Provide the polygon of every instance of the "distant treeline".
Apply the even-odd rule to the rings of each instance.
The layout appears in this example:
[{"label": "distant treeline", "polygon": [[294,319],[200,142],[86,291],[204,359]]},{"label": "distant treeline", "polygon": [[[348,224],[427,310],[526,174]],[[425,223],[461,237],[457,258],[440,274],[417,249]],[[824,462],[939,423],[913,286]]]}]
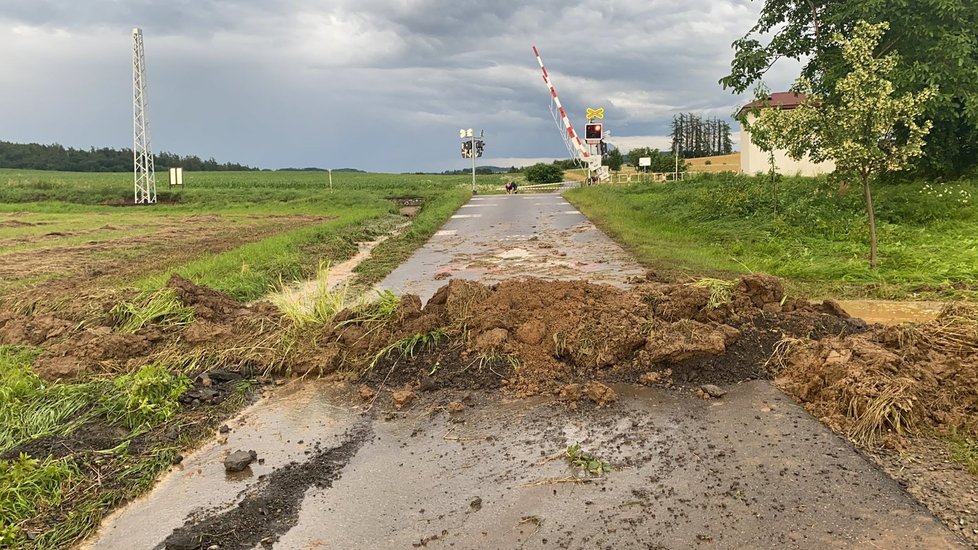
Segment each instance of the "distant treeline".
[{"label": "distant treeline", "polygon": [[[88,150],[68,148],[58,144],[44,145],[34,143],[22,144],[0,141],[0,168],[26,169],[80,172],[127,172],[133,170],[133,153],[131,149],[92,148]],[[183,156],[172,153],[162,152],[154,156],[156,169],[165,169],[171,167],[181,167],[188,171],[250,171],[258,169],[235,163],[220,163],[212,158],[204,160],[195,155]]]}]

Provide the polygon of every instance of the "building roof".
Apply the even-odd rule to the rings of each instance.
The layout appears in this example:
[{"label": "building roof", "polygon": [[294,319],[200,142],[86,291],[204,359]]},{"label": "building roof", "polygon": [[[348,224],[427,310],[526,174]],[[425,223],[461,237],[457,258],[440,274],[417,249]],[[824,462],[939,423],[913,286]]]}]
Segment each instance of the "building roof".
[{"label": "building roof", "polygon": [[772,94],[765,100],[756,100],[743,106],[738,113],[739,114],[747,110],[758,108],[772,107],[776,107],[789,110],[797,107],[808,98],[804,93],[786,92],[777,92]]}]

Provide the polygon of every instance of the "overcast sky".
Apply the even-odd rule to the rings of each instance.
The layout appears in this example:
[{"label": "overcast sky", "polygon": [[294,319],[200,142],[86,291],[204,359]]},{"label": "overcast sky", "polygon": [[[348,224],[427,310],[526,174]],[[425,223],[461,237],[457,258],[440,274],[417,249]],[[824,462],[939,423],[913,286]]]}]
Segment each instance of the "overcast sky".
[{"label": "overcast sky", "polygon": [[[353,0],[0,0],[0,140],[61,144],[78,147],[132,147],[131,28],[144,28],[152,148],[263,167],[349,167],[388,172],[453,169],[467,166],[458,153],[458,128],[485,129],[487,155],[479,163],[507,165],[568,156],[548,109],[549,97],[531,48],[537,45],[573,123],[582,130],[586,107],[605,107],[606,126],[624,151],[637,146],[668,147],[669,121],[680,111],[728,117],[743,100],[716,84],[730,66],[731,42],[748,31],[762,3],[743,0]],[[779,66],[767,81],[772,90],[788,87],[798,70],[789,64]]]}]

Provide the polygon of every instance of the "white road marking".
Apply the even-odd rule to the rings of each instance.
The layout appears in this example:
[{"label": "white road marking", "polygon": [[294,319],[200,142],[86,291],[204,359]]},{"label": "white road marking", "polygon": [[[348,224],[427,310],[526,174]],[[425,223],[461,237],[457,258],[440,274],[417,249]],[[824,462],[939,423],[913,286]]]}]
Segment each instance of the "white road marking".
[{"label": "white road marking", "polygon": [[481,217],[483,216],[480,214],[457,214],[450,217],[453,219],[476,218]]},{"label": "white road marking", "polygon": [[457,234],[457,230],[440,230],[435,233],[435,236],[453,236]]},{"label": "white road marking", "polygon": [[498,203],[486,203],[482,204],[468,204],[462,205],[462,208],[485,207],[489,207],[498,206]]},{"label": "white road marking", "polygon": [[566,214],[577,214],[581,213],[575,210],[570,210],[568,211],[564,211],[561,213]]}]

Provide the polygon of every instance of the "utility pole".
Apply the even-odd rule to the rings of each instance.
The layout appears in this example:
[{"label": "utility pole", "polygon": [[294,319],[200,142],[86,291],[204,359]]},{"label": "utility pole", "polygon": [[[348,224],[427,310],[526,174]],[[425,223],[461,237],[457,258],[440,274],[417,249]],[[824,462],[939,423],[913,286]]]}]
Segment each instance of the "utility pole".
[{"label": "utility pole", "polygon": [[133,98],[134,144],[133,148],[134,158],[134,203],[139,204],[152,204],[157,202],[156,184],[154,158],[151,151],[146,107],[147,99],[147,89],[143,35],[140,28],[134,28],[132,32],[133,40]]}]

